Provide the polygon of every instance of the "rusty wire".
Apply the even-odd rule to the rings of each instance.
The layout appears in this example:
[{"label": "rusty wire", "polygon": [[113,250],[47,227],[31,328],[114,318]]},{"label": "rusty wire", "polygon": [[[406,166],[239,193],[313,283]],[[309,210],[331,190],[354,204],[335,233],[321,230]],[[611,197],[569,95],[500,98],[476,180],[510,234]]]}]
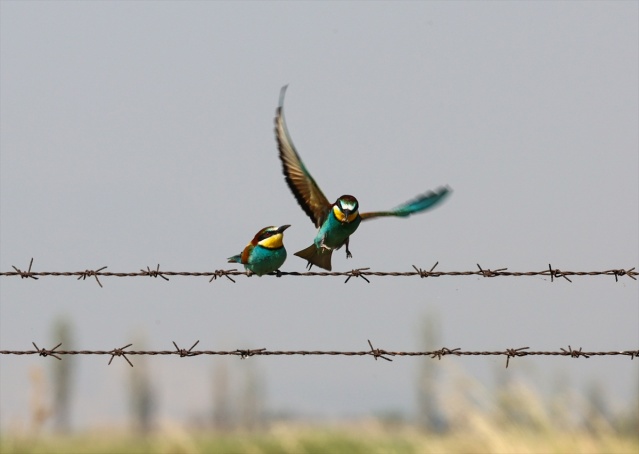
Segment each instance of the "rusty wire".
[{"label": "rusty wire", "polygon": [[[477,270],[465,271],[434,271],[440,262],[436,262],[428,271],[412,264],[414,271],[400,272],[385,272],[371,271],[367,268],[362,268],[341,272],[290,272],[280,271],[269,273],[268,276],[339,277],[346,277],[345,283],[354,277],[359,277],[370,283],[368,276],[385,277],[410,277],[431,278],[447,276],[476,276],[489,278],[500,277],[543,276],[550,277],[551,282],[558,277],[572,283],[570,276],[614,276],[616,282],[620,277],[627,276],[636,281],[639,274],[634,267],[627,269],[617,268],[600,271],[567,271],[554,268],[549,263],[548,268],[538,271],[517,272],[502,268],[492,269],[484,268],[477,263]],[[147,267],[137,272],[112,272],[106,271],[107,265],[96,269],[87,269],[83,271],[32,271],[33,259],[31,259],[28,269],[24,271],[13,265],[14,271],[0,272],[0,276],[5,277],[18,276],[23,279],[28,278],[36,280],[40,277],[75,277],[79,280],[85,280],[93,276],[101,288],[100,277],[144,277],[161,278],[168,281],[170,276],[208,277],[210,282],[219,278],[224,277],[235,283],[233,277],[240,276],[252,277],[251,271],[240,271],[236,269],[210,271],[206,272],[172,271],[162,271],[159,264],[154,268]]]},{"label": "rusty wire", "polygon": [[440,360],[445,356],[505,356],[507,368],[511,358],[530,356],[550,356],[576,358],[588,358],[596,356],[624,356],[633,359],[639,355],[639,349],[633,350],[607,351],[583,351],[582,348],[574,349],[570,346],[554,351],[531,351],[529,347],[511,348],[495,351],[465,351],[458,348],[443,348],[431,351],[392,351],[376,348],[368,339],[369,350],[355,351],[341,351],[301,350],[288,351],[282,350],[269,350],[265,348],[251,349],[240,349],[223,351],[205,350],[192,350],[198,345],[199,339],[188,350],[180,347],[173,341],[175,350],[167,350],[155,351],[149,350],[141,351],[127,350],[132,344],[110,350],[59,350],[61,343],[50,349],[40,348],[33,342],[34,350],[0,350],[0,355],[38,355],[44,357],[50,356],[60,360],[63,355],[103,355],[110,356],[109,366],[115,357],[123,357],[132,368],[132,363],[127,356],[167,356],[192,357],[204,355],[221,356],[236,356],[244,359],[253,356],[340,356],[355,357],[370,356],[388,361],[392,361],[391,357],[428,357]]}]

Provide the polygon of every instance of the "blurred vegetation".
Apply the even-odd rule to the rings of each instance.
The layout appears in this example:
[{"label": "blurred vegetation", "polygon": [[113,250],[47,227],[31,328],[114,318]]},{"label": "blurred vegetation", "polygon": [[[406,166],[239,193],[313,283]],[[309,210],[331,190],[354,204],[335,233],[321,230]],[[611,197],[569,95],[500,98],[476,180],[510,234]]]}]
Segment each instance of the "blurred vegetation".
[{"label": "blurred vegetation", "polygon": [[[381,412],[377,418],[307,423],[292,415],[278,416],[261,411],[260,385],[256,386],[254,370],[250,370],[237,405],[219,397],[230,394],[228,372],[224,365],[213,373],[213,387],[217,398],[209,421],[189,426],[158,419],[143,432],[136,423],[129,428],[95,430],[72,434],[43,430],[11,430],[0,436],[0,454],[43,453],[93,454],[112,453],[132,454],[153,453],[164,454],[231,453],[272,454],[279,453],[309,454],[322,453],[400,454],[459,453],[592,453],[639,454],[639,414],[636,395],[626,410],[611,411],[604,387],[593,384],[585,396],[572,396],[569,388],[545,399],[522,381],[509,379],[499,383],[495,391],[489,390],[462,372],[451,378],[452,387],[439,390],[436,401],[440,403],[437,415],[447,422],[443,431],[424,423],[423,407],[413,419],[396,411]],[[421,376],[428,383],[425,401],[430,401],[430,371]]]},{"label": "blurred vegetation", "polygon": [[105,453],[123,454],[152,453],[170,454],[211,453],[273,453],[316,454],[325,453],[412,453],[416,454],[427,453],[599,453],[636,454],[639,450],[639,437],[612,433],[594,435],[586,430],[558,432],[549,429],[542,433],[514,425],[505,428],[484,418],[474,421],[474,430],[439,434],[424,431],[411,425],[387,427],[380,422],[374,421],[325,426],[311,426],[295,423],[274,424],[268,429],[256,431],[208,432],[188,432],[176,427],[165,427],[150,436],[138,437],[123,433],[98,433],[73,436],[63,435],[28,438],[4,436],[0,439],[0,450],[3,454],[34,453],[100,454]]},{"label": "blurred vegetation", "polygon": [[[71,356],[63,360],[52,362],[53,401],[52,408],[54,422],[56,429],[61,432],[69,432],[71,428],[71,405],[73,382],[73,378],[75,371],[77,358]],[[73,335],[72,319],[67,315],[63,316],[59,316],[55,321],[53,327],[53,342],[61,343],[65,350],[73,350],[75,346]]]},{"label": "blurred vegetation", "polygon": [[[154,427],[157,408],[158,408],[157,397],[152,379],[147,357],[141,357],[129,371],[130,375],[128,388],[129,408],[132,426],[141,435],[150,434]],[[145,349],[146,342],[142,335],[138,333],[138,338],[135,343]]]}]

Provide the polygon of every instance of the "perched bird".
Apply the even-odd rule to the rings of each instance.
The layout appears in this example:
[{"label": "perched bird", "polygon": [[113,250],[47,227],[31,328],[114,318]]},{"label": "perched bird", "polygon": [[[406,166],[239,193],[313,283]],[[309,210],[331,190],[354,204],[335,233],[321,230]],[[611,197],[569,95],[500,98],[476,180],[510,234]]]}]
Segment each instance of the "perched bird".
[{"label": "perched bird", "polygon": [[405,217],[431,208],[443,200],[451,190],[445,186],[425,193],[389,211],[359,213],[359,204],[357,199],[351,195],[342,195],[331,205],[305,166],[295,148],[288,132],[283,113],[284,97],[287,85],[281,89],[280,97],[275,119],[275,132],[286,182],[302,208],[319,230],[312,245],[294,254],[308,261],[308,270],[313,265],[331,271],[331,257],[333,250],[346,246],[346,258],[352,257],[349,247],[349,238],[357,229],[361,221],[386,216]]},{"label": "perched bird", "polygon": [[291,225],[283,225],[279,227],[273,226],[262,228],[244,249],[242,253],[228,258],[228,263],[240,263],[244,265],[246,269],[259,276],[278,270],[286,260],[287,254],[283,244],[283,232]]}]

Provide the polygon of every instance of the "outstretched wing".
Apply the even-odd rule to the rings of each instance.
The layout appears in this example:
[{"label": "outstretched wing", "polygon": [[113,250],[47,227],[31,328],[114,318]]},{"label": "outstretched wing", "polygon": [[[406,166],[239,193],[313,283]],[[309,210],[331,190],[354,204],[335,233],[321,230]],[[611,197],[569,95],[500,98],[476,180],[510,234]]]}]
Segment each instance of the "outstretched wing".
[{"label": "outstretched wing", "polygon": [[429,191],[416,197],[416,198],[396,207],[389,211],[372,212],[362,213],[360,215],[363,220],[386,216],[406,217],[416,213],[424,211],[433,207],[442,201],[452,190],[447,186],[445,187],[441,187],[433,191]]},{"label": "outstretched wing", "polygon": [[318,229],[323,224],[330,210],[331,205],[310,174],[305,167],[293,144],[287,129],[283,112],[283,107],[284,97],[287,86],[284,86],[281,90],[280,97],[275,119],[275,132],[279,150],[279,154],[282,164],[286,182],[300,205],[313,222]]}]

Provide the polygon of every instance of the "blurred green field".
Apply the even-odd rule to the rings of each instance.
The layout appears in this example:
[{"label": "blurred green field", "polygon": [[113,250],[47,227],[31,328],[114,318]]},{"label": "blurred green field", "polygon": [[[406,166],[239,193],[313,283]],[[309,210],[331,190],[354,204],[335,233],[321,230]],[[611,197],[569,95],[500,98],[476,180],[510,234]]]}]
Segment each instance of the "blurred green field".
[{"label": "blurred green field", "polygon": [[270,429],[253,432],[236,431],[228,433],[204,432],[190,432],[176,427],[166,427],[146,437],[138,437],[121,432],[107,432],[68,436],[45,435],[37,437],[16,437],[5,433],[0,440],[0,450],[2,454],[35,453],[101,454],[111,453],[131,454],[160,453],[164,454],[221,453],[273,454],[280,453],[303,454],[346,453],[368,454],[375,453],[478,453],[553,453],[622,453],[639,454],[639,437],[612,433],[594,435],[585,431],[575,432],[535,431],[513,428],[501,429],[493,425],[479,422],[470,430],[440,435],[426,433],[407,425],[387,425],[372,421],[345,425],[315,426],[289,423],[273,425]]}]

